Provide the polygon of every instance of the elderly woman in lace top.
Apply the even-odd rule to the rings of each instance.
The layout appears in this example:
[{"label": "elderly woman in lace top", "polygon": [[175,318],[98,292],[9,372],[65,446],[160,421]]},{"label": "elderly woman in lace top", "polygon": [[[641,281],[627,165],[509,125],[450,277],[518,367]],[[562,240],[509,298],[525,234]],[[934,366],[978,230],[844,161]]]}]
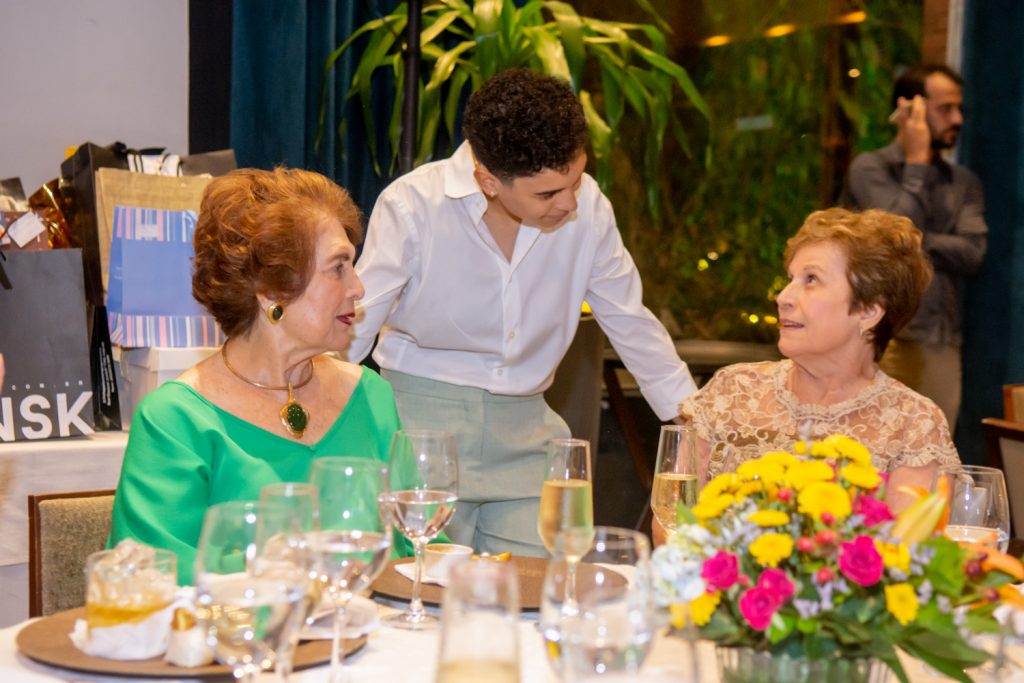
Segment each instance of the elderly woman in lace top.
[{"label": "elderly woman in lace top", "polygon": [[860,440],[872,453],[874,465],[889,474],[890,504],[899,509],[910,501],[897,490],[903,485],[928,487],[937,467],[959,463],[944,414],[934,403],[883,373],[877,365],[889,341],[913,316],[933,273],[921,246],[921,236],[909,219],[877,210],[855,213],[838,208],[812,213],[786,247],[785,262],[790,282],[777,297],[780,333],[778,346],[786,360],[735,365],[721,369],[701,391],[680,405],[681,415],[696,427],[703,481],[771,450],[790,448],[798,438],[817,440],[838,432]]}]

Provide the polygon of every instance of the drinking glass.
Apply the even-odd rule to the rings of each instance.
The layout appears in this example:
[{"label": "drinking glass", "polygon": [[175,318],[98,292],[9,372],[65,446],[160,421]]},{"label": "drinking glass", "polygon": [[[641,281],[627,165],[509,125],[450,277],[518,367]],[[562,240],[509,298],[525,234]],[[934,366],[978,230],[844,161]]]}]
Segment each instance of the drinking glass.
[{"label": "drinking glass", "polygon": [[415,554],[415,576],[409,609],[384,619],[390,626],[414,630],[436,627],[438,619],[425,612],[420,595],[423,566],[423,554],[426,544],[440,533],[451,519],[458,497],[458,471],[454,436],[448,432],[429,430],[401,430],[395,433],[390,448],[389,461],[390,491],[386,496],[394,523],[400,532],[413,543]]},{"label": "drinking glass", "polygon": [[321,582],[334,610],[331,663],[329,682],[334,683],[343,679],[343,662],[342,631],[346,621],[346,608],[352,597],[370,586],[386,565],[392,545],[390,512],[382,506],[388,487],[388,468],[380,461],[351,457],[325,457],[314,460],[309,481],[318,491],[320,503],[320,529],[311,533],[310,544],[318,563]]},{"label": "drinking glass", "polygon": [[695,430],[691,427],[675,425],[668,425],[661,428],[651,499],[651,508],[658,521],[670,534],[675,532],[677,524],[677,510],[679,502],[692,508],[697,502],[698,487]]},{"label": "drinking glass", "polygon": [[590,549],[593,538],[593,501],[591,472],[590,445],[587,440],[570,438],[557,438],[549,442],[545,479],[542,486],[538,522],[538,532],[545,547],[549,553],[555,554],[555,540],[560,533],[572,528],[576,533],[563,535],[558,550],[567,563],[568,571],[566,591],[567,609],[572,609],[575,593],[575,577],[576,565],[581,557]]},{"label": "drinking glass", "polygon": [[[319,529],[319,498],[317,489],[312,484],[301,482],[278,482],[262,486],[260,493],[260,501],[280,504],[290,509],[295,516],[301,531],[305,536],[308,543],[310,533]],[[313,619],[313,613],[320,601],[321,595],[320,572],[314,557],[309,573],[306,594],[303,599],[301,607],[303,615],[299,625],[279,650],[275,669],[279,680],[285,683],[289,681],[295,652],[303,624],[310,624]]]},{"label": "drinking glass", "polygon": [[512,563],[481,559],[458,563],[451,568],[442,606],[440,657],[435,683],[466,683],[484,681],[491,683],[520,683],[518,634],[519,596],[517,573]]},{"label": "drinking glass", "polygon": [[310,557],[295,515],[285,506],[272,503],[228,502],[212,506],[206,512],[198,544],[195,571],[198,604],[208,634],[207,639],[219,662],[232,668],[234,678],[242,683],[251,683],[259,672],[274,664],[280,650],[304,616],[301,604],[307,588]]},{"label": "drinking glass", "polygon": [[166,608],[174,601],[177,588],[177,555],[170,551],[132,543],[93,553],[88,556],[86,564],[86,619],[89,629],[139,622]]},{"label": "drinking glass", "polygon": [[588,680],[594,676],[612,674],[634,674],[638,672],[649,650],[656,626],[653,600],[649,542],[645,536],[633,530],[601,526],[594,528],[592,549],[585,554],[580,565],[585,571],[581,572],[574,606],[567,610],[570,567],[563,556],[556,556],[549,565],[546,573],[542,604],[541,626],[551,664],[562,672],[567,682]]},{"label": "drinking glass", "polygon": [[937,475],[945,478],[948,484],[949,506],[949,517],[945,530],[947,536],[957,541],[979,543],[1006,552],[1009,542],[1010,518],[1005,479],[1002,471],[995,468],[971,465],[962,465],[955,468],[943,470]]}]

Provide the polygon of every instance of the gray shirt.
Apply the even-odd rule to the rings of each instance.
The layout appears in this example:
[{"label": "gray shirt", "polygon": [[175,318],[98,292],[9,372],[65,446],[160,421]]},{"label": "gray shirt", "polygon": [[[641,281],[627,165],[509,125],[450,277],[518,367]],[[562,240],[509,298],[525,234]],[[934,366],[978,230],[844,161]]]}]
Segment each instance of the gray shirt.
[{"label": "gray shirt", "polygon": [[902,339],[957,346],[961,343],[960,283],[963,277],[976,275],[985,256],[987,228],[983,216],[984,204],[981,183],[972,172],[961,166],[949,163],[937,156],[931,164],[907,164],[900,143],[895,141],[887,147],[859,155],[851,165],[845,190],[845,203],[860,209],[877,208],[908,217],[923,234],[923,248],[932,260],[936,276],[925,293],[915,318],[896,336]]}]

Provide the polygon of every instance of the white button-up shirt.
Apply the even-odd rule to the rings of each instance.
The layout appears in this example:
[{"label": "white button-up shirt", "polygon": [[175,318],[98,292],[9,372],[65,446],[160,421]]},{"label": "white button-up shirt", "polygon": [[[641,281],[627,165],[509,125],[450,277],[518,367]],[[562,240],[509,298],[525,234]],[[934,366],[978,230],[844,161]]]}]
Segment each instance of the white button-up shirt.
[{"label": "white button-up shirt", "polygon": [[679,402],[697,389],[685,364],[680,360],[664,327],[643,304],[640,276],[618,232],[611,205],[591,176],[583,174],[576,213],[556,229],[546,230],[521,224],[510,261],[505,257],[482,219],[488,204],[473,176],[473,160],[469,144],[464,142],[451,158],[422,166],[394,181],[380,196],[370,218],[364,250],[355,267],[367,291],[360,303],[349,358],[357,363],[366,356],[378,331],[381,335],[373,357],[382,368],[452,384],[477,387],[501,395],[530,395],[542,392],[551,384],[554,372],[573,339],[584,299],[660,420],[677,416]]}]

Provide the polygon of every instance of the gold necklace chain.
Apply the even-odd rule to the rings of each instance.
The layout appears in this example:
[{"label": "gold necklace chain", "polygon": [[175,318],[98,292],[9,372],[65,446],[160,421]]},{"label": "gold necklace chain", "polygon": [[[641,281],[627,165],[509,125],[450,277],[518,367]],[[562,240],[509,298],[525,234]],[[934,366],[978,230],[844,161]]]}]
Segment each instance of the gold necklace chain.
[{"label": "gold necklace chain", "polygon": [[226,354],[226,344],[221,348],[221,353],[223,361],[228,370],[235,376],[241,380],[255,387],[268,390],[282,391],[286,390],[299,389],[307,385],[311,380],[314,374],[313,369],[313,360],[309,359],[310,369],[309,375],[300,383],[296,385],[287,384],[283,386],[272,386],[259,383],[249,379],[244,376],[231,365]]},{"label": "gold necklace chain", "polygon": [[314,374],[315,368],[313,359],[309,359],[309,375],[299,384],[293,386],[290,382],[283,386],[278,387],[262,384],[246,378],[233,367],[226,356],[226,343],[221,350],[221,356],[226,367],[234,376],[250,385],[266,390],[279,391],[288,390],[288,399],[279,410],[279,416],[283,426],[288,433],[297,439],[302,437],[309,422],[309,412],[299,403],[294,398],[293,389],[302,388],[310,382]]}]

